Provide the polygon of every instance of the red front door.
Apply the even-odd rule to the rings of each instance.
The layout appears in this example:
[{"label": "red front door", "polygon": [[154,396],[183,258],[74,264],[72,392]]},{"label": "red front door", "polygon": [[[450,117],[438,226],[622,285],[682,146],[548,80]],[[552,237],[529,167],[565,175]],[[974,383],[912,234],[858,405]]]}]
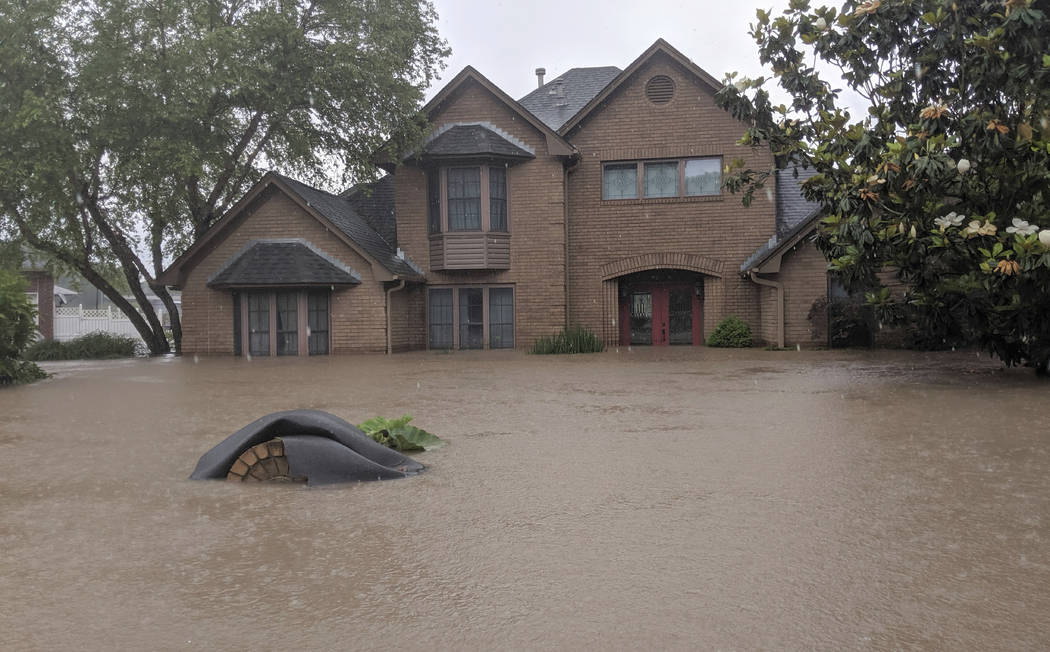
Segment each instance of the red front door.
[{"label": "red front door", "polygon": [[670,344],[701,345],[701,302],[691,285],[641,284],[630,288],[620,305],[620,339],[622,345],[644,345],[665,346]]}]

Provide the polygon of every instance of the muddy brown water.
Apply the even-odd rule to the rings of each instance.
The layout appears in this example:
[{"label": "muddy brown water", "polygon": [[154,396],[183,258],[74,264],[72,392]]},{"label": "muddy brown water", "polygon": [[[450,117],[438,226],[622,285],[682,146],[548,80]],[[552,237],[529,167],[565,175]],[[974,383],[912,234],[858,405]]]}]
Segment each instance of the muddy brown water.
[{"label": "muddy brown water", "polygon": [[[970,353],[941,354],[676,350],[617,351],[579,357],[535,357],[509,352],[338,357],[306,360],[163,359],[51,365],[56,377],[37,385],[0,390],[0,625],[3,649],[638,649],[1043,649],[1050,645],[1050,385]],[[324,489],[188,481],[198,457],[225,436],[266,412],[315,407],[357,422],[374,415],[414,414],[418,424],[447,439],[448,447],[416,456],[430,468],[417,478]]]}]

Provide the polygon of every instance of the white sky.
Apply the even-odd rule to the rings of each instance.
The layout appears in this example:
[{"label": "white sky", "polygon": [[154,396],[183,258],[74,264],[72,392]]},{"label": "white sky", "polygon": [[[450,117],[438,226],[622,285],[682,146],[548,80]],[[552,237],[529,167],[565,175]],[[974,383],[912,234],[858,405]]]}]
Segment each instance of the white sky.
[{"label": "white sky", "polygon": [[[663,38],[719,81],[731,70],[749,77],[771,74],[760,65],[756,45],[748,32],[757,8],[772,10],[778,16],[788,5],[788,0],[731,0],[727,1],[699,0],[692,2],[668,0],[433,0],[439,15],[439,30],[453,51],[441,78],[426,94],[427,101],[466,65],[472,65],[516,100],[536,87],[535,68],[546,67],[546,82],[571,68],[612,65],[624,69],[658,38]],[[775,92],[773,82],[766,85],[776,101],[786,101],[786,94]],[[836,1],[812,3],[840,6]],[[859,104],[849,101],[851,110]]]}]

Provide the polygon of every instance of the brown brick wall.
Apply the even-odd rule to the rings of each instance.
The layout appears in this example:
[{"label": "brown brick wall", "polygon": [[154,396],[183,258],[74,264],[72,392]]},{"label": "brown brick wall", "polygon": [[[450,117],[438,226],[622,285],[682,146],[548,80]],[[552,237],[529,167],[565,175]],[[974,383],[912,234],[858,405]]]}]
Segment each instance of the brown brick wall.
[{"label": "brown brick wall", "polygon": [[34,292],[38,294],[38,330],[43,338],[49,340],[54,339],[54,279],[49,272],[42,271],[24,271],[23,275],[27,281],[25,292]]},{"label": "brown brick wall", "polygon": [[814,311],[814,320],[809,319],[815,302],[827,299],[827,262],[813,242],[804,242],[786,254],[782,260],[780,273],[773,277],[783,283],[785,295],[785,342],[787,346],[827,345],[826,311],[822,310]]},{"label": "brown brick wall", "polygon": [[[564,275],[564,217],[563,166],[560,160],[548,154],[544,135],[475,82],[469,80],[430,117],[435,128],[450,123],[488,122],[527,144],[535,150],[536,158],[510,167],[508,171],[508,220],[511,237],[511,263],[509,269],[494,271],[432,271],[430,267],[425,174],[420,168],[404,165],[396,169],[395,188],[399,244],[412,260],[423,268],[429,284],[446,285],[514,284],[515,288],[515,343],[518,348],[526,348],[538,337],[560,330],[565,322]],[[425,337],[425,322],[420,321],[420,338]]]},{"label": "brown brick wall", "polygon": [[391,332],[391,342],[393,351],[397,352],[422,349],[426,347],[425,334],[425,287],[421,284],[407,285],[404,289],[391,293],[391,313],[392,317]]},{"label": "brown brick wall", "polygon": [[[704,329],[707,336],[722,317],[734,313],[755,326],[759,318],[758,287],[738,276],[739,265],[771,236],[775,228],[774,190],[758,194],[750,207],[743,207],[738,196],[724,194],[720,197],[602,201],[602,161],[721,156],[724,163],[739,157],[756,170],[772,166],[771,154],[736,145],[745,127],[714,104],[713,92],[664,55],[656,56],[567,137],[581,152],[582,160],[569,179],[570,320],[602,333],[617,316],[602,299],[600,268],[621,258],[654,252],[684,252],[722,261],[725,272],[722,278],[705,281]],[[669,75],[676,83],[674,100],[662,106],[652,105],[644,96],[644,84],[655,74]]]},{"label": "brown brick wall", "polygon": [[231,227],[232,231],[190,270],[184,283],[182,296],[183,352],[191,354],[233,354],[233,338],[232,293],[228,290],[214,290],[206,286],[207,279],[251,240],[270,238],[303,238],[329,255],[347,265],[360,276],[362,284],[344,289],[337,289],[332,293],[330,346],[332,353],[386,351],[385,297],[382,283],[375,280],[372,269],[367,261],[281,192],[271,191],[269,195],[248,215]]}]

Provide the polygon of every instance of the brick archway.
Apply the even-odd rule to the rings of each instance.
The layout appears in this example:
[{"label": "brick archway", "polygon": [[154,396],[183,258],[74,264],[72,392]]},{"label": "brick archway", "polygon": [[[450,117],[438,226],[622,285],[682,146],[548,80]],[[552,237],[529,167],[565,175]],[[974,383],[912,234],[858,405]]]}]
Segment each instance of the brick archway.
[{"label": "brick archway", "polygon": [[600,267],[600,273],[602,281],[608,281],[624,275],[647,270],[664,268],[688,270],[715,277],[722,278],[724,273],[724,265],[723,261],[693,254],[669,252],[661,252],[633,256],[608,263]]}]

